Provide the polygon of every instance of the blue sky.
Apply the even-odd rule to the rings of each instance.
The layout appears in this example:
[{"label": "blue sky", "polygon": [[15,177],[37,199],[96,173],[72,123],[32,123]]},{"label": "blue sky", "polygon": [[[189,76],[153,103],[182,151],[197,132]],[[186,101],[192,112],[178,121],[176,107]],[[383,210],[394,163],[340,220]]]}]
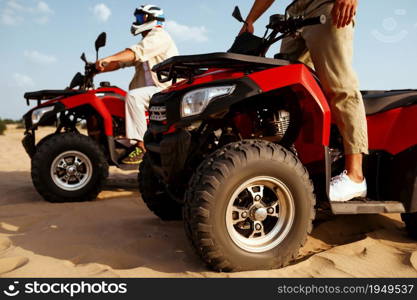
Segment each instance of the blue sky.
[{"label": "blue sky", "polygon": [[[79,57],[84,50],[90,60],[94,60],[93,44],[97,35],[104,30],[108,33],[108,46],[101,51],[100,56],[107,56],[137,42],[140,38],[131,36],[130,31],[134,8],[144,3],[134,0],[0,0],[0,52],[1,58],[0,81],[1,94],[0,103],[0,118],[20,118],[28,109],[23,98],[23,92],[44,89],[61,89],[66,87],[75,73],[84,67]],[[417,88],[417,0],[360,0],[357,23],[355,45],[355,68],[359,75],[362,89],[384,89]],[[244,14],[249,11],[252,1],[190,0],[156,0],[152,2],[164,8],[169,21],[167,26],[178,46],[181,54],[192,54],[225,51],[229,48],[240,26],[230,15],[235,5],[239,4]],[[133,74],[131,68],[114,73],[98,75],[96,82],[109,81],[123,88],[127,87]],[[258,34],[262,34],[268,15],[283,11],[290,0],[277,0],[266,16],[257,23],[256,30]],[[279,52],[277,44],[272,52]]]}]

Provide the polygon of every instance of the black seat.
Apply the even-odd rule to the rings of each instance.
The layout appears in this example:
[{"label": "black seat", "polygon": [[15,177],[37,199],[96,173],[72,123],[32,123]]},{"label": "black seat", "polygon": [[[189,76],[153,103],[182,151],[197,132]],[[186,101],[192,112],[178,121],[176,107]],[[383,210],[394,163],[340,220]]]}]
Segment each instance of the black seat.
[{"label": "black seat", "polygon": [[366,114],[371,115],[384,112],[393,109],[410,105],[417,104],[417,90],[395,90],[391,91],[362,91],[365,106]]},{"label": "black seat", "polygon": [[32,92],[25,93],[24,98],[28,100],[46,100],[53,99],[59,97],[68,97],[80,94],[84,93],[82,92],[84,91],[68,90],[44,90],[40,91]]}]

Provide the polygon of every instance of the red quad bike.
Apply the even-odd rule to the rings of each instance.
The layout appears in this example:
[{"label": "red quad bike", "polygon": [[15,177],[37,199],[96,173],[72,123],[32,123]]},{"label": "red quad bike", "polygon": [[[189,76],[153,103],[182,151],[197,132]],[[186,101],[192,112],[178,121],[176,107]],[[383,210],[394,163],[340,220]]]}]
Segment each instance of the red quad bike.
[{"label": "red quad bike", "polygon": [[[30,110],[24,117],[26,132],[22,142],[32,161],[32,178],[34,186],[47,202],[65,202],[88,201],[96,198],[107,178],[109,165],[113,165],[127,170],[132,167],[120,164],[120,160],[128,154],[131,146],[123,138],[125,134],[125,104],[124,100],[126,92],[106,82],[102,82],[99,89],[94,87],[93,79],[97,72],[93,63],[88,63],[85,54],[80,57],[85,63],[85,74],[77,73],[68,88],[64,90],[46,90],[24,94],[29,106],[30,100],[36,100],[38,106]],[[57,127],[55,133],[44,138],[36,144],[35,139],[35,133],[39,126],[53,125]],[[95,44],[98,59],[98,50],[106,45],[106,34],[102,33],[97,39]],[[87,124],[88,136],[81,134],[76,126],[83,122]]]},{"label": "red quad bike", "polygon": [[[369,132],[371,154],[366,159],[365,171],[369,186],[369,199],[358,199],[344,203],[329,203],[327,196],[331,177],[343,171],[343,146],[341,137],[332,122],[328,103],[315,73],[302,63],[286,61],[282,54],[273,59],[265,58],[265,53],[272,44],[306,26],[318,25],[325,22],[325,16],[308,19],[286,17],[282,15],[272,15],[264,39],[248,34],[238,37],[230,52],[251,54],[221,53],[174,57],[156,66],[154,70],[162,81],[174,81],[174,86],[152,97],[149,113],[150,124],[145,137],[147,153],[140,167],[139,182],[143,200],[156,215],[163,219],[179,219],[182,207],[186,234],[196,251],[208,266],[217,271],[234,271],[279,268],[285,266],[296,257],[312,228],[316,210],[316,195],[335,214],[359,214],[402,213],[409,233],[417,238],[417,133],[416,129],[417,107],[417,90],[364,92]],[[234,15],[239,21],[243,21],[237,8]]]}]

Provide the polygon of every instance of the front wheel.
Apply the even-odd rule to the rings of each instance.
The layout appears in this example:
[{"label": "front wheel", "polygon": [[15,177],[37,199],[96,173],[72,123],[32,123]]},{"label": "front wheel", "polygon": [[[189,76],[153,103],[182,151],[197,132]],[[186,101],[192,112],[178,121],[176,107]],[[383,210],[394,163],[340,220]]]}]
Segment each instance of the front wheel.
[{"label": "front wheel", "polygon": [[165,221],[173,221],[182,219],[182,205],[175,201],[166,191],[163,184],[153,171],[149,154],[145,154],[143,161],[140,166],[138,176],[139,188],[142,199],[146,205],[156,216]]},{"label": "front wheel", "polygon": [[278,145],[262,141],[245,141],[228,145],[215,153],[202,163],[191,182],[186,198],[184,210],[185,226],[187,233],[198,253],[208,266],[217,271],[237,271],[280,268],[288,264],[298,253],[312,227],[312,222],[315,215],[315,199],[312,185],[306,170],[294,154]]},{"label": "front wheel", "polygon": [[36,189],[43,197],[46,201],[54,203],[71,202],[81,202],[95,199],[102,188],[108,175],[108,164],[104,154],[96,143],[90,138],[81,134],[69,133],[55,135],[49,138],[39,145],[35,154],[32,160],[32,180]]}]

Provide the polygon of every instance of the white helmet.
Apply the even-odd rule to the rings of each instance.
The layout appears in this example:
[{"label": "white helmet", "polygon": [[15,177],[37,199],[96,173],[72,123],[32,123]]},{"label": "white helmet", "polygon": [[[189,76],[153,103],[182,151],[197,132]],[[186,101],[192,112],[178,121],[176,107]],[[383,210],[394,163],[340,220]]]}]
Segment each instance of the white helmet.
[{"label": "white helmet", "polygon": [[136,9],[134,13],[136,20],[132,25],[131,29],[131,33],[135,36],[143,32],[148,31],[152,29],[157,26],[162,26],[165,19],[163,10],[157,6],[148,4],[149,5],[143,5]]}]

